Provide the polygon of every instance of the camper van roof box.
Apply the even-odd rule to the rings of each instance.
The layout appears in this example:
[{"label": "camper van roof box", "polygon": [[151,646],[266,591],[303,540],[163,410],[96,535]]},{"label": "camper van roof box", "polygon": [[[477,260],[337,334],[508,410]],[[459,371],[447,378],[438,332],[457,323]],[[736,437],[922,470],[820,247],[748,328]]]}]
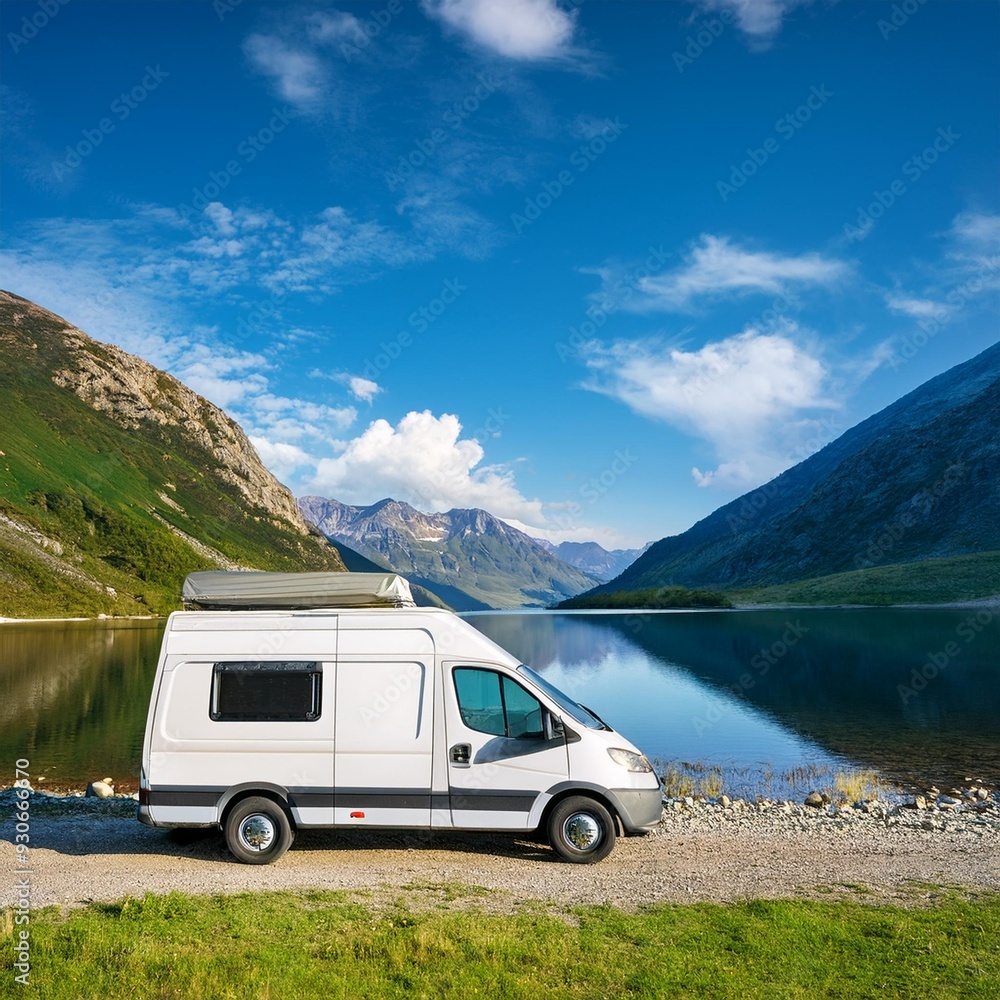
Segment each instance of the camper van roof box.
[{"label": "camper van roof box", "polygon": [[193,610],[282,610],[347,607],[415,607],[408,580],[394,574],[337,572],[288,573],[240,571],[203,571],[189,574],[184,582],[182,596],[185,608]]}]

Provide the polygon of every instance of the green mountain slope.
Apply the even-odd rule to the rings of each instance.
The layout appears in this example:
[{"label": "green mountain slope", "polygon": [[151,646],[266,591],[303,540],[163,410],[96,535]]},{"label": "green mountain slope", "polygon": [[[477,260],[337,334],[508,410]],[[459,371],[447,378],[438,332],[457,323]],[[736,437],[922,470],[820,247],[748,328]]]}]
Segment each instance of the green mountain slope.
[{"label": "green mountain slope", "polygon": [[53,314],[17,296],[0,291],[0,404],[4,416],[0,439],[0,617],[162,613],[177,607],[183,577],[192,570],[221,567],[284,570],[344,570],[338,551],[303,520],[290,493],[264,468],[242,430],[224,413],[168,375],[117,348],[98,343]]},{"label": "green mountain slope", "polygon": [[[879,576],[871,571],[896,565],[1000,550],[1000,344],[928,382],[855,427],[817,453],[764,486],[719,509],[682,534],[656,542],[620,576],[595,590],[605,592],[674,585],[730,590],[769,587],[838,574],[867,571],[865,587],[869,593],[877,580],[900,582],[900,575]],[[939,600],[961,599],[960,588],[938,587]],[[1000,581],[986,578],[977,589],[1000,593]],[[836,585],[863,585],[860,577]],[[898,600],[910,599],[897,589]]]}]

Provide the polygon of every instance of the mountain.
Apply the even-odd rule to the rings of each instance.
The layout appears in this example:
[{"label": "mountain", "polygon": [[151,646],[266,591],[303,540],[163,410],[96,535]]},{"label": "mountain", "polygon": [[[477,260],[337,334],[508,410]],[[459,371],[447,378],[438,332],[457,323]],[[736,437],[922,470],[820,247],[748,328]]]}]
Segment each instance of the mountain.
[{"label": "mountain", "polygon": [[535,539],[548,551],[564,562],[603,582],[609,581],[621,573],[630,565],[649,547],[649,542],[644,548],[607,550],[595,542],[576,542],[566,541],[557,545],[542,539]]},{"label": "mountain", "polygon": [[454,509],[444,513],[426,514],[401,501],[386,499],[367,507],[352,506],[329,499],[309,495],[298,500],[303,516],[331,539],[348,546],[365,557],[388,566],[436,594],[456,610],[547,606],[594,586],[595,579],[557,559],[536,540],[480,509]]},{"label": "mountain", "polygon": [[226,414],[167,374],[116,347],[99,343],[51,312],[13,294],[0,291],[0,403],[4,414],[0,439],[0,616],[44,616],[162,613],[178,606],[182,580],[189,571],[208,568],[251,568],[275,570],[344,570],[343,561],[328,541],[305,522],[290,492],[264,467],[243,431]]},{"label": "mountain", "polygon": [[[722,507],[685,532],[656,542],[622,574],[595,591],[630,590],[674,584],[721,589],[770,586],[854,571],[880,571],[891,565],[989,552],[1000,549],[1000,348],[1000,344],[927,382],[767,484]],[[992,593],[1000,592],[1000,581],[994,580]]]}]

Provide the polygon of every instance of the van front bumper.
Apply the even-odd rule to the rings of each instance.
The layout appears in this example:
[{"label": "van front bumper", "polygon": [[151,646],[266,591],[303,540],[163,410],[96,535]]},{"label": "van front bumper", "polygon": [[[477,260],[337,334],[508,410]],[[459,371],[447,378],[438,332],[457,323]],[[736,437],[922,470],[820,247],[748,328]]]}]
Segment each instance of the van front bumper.
[{"label": "van front bumper", "polygon": [[623,826],[628,833],[643,833],[655,827],[660,822],[662,807],[662,795],[658,784],[657,787],[642,789],[609,789],[606,794],[621,819]]}]

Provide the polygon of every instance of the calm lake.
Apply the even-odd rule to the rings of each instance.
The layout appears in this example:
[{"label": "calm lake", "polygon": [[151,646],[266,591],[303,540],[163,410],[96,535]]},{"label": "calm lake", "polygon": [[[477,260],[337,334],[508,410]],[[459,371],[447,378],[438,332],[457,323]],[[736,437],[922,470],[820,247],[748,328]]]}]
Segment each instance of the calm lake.
[{"label": "calm lake", "polygon": [[[722,771],[726,790],[736,794],[794,794],[841,769],[872,769],[892,783],[908,786],[962,784],[967,777],[1000,786],[1000,612],[995,609],[825,610],[647,613],[480,613],[467,616],[472,624],[596,712],[660,763]],[[90,623],[3,624],[0,628],[0,744],[3,756],[1,784],[10,784],[15,759],[28,758],[37,787],[75,786],[109,775],[123,788],[135,788],[148,701],[163,622]]]}]

